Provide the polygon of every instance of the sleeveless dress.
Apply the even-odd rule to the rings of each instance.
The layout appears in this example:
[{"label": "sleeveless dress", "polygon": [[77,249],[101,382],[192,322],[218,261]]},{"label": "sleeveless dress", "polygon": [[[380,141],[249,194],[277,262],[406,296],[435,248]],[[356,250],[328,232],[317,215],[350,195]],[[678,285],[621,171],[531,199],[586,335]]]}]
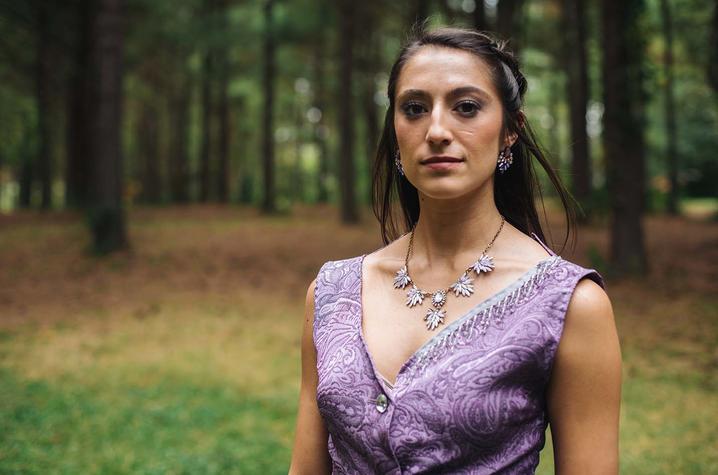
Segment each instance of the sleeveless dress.
[{"label": "sleeveless dress", "polygon": [[603,287],[603,279],[595,270],[585,269],[552,253],[499,292],[480,303],[461,317],[442,328],[403,364],[392,388],[376,370],[362,335],[362,263],[365,255],[323,263],[317,276],[315,289],[314,344],[316,349],[318,378],[317,397],[318,408],[329,433],[328,446],[334,474],[496,474],[533,474],[539,462],[539,452],[544,446],[547,420],[545,392],[563,327],[569,300],[578,282],[587,276]]}]

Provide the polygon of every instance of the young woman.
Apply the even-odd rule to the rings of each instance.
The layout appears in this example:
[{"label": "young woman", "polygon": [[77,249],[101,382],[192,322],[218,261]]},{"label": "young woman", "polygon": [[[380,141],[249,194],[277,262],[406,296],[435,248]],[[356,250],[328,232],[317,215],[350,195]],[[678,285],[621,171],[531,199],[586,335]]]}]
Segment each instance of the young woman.
[{"label": "young woman", "polygon": [[[546,425],[551,424],[556,474],[615,474],[618,470],[618,436],[621,372],[621,355],[611,306],[599,274],[556,256],[545,244],[534,201],[539,196],[534,161],[545,169],[568,211],[569,198],[537,145],[522,109],[526,83],[512,54],[490,37],[472,30],[445,28],[421,33],[402,49],[389,77],[389,106],[375,165],[375,213],[380,221],[385,246],[372,253],[325,263],[308,289],[302,345],[302,379],[296,435],[290,474],[353,473],[534,473],[544,442]],[[393,206],[397,194],[400,207]]]}]

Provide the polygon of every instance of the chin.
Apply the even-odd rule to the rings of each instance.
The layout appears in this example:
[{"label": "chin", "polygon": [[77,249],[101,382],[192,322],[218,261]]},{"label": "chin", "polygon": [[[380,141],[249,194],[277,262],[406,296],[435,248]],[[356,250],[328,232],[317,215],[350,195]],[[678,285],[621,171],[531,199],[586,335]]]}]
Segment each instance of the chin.
[{"label": "chin", "polygon": [[418,192],[428,198],[442,200],[458,199],[471,192],[474,187],[468,187],[454,180],[436,180],[436,183],[427,184],[417,187]]},{"label": "chin", "polygon": [[426,198],[438,200],[452,200],[465,199],[466,197],[475,193],[491,183],[491,180],[482,180],[478,187],[475,180],[470,181],[456,177],[444,176],[446,177],[438,177],[428,180],[422,179],[418,183],[412,182],[417,189],[420,195],[422,195]]}]

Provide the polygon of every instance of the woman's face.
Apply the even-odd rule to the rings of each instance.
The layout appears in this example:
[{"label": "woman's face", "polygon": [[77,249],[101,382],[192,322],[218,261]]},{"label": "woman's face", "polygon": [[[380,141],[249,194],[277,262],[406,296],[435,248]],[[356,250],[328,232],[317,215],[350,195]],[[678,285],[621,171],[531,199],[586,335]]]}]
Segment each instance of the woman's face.
[{"label": "woman's face", "polygon": [[[500,143],[502,123],[502,105],[492,81],[488,67],[480,58],[466,51],[444,47],[424,46],[406,62],[397,81],[394,122],[403,168],[407,179],[416,187],[420,194],[439,199],[457,198],[492,182],[499,151],[514,142],[516,136],[508,137],[504,143]],[[439,160],[455,159],[451,162],[426,163],[432,157],[446,157]]]}]

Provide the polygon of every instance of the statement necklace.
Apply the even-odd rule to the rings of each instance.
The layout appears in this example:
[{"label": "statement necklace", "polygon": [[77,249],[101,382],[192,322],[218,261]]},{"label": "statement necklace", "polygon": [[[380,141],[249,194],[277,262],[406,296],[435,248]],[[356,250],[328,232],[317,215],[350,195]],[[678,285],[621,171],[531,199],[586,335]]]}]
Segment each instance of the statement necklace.
[{"label": "statement necklace", "polygon": [[456,281],[448,287],[431,292],[424,291],[417,287],[409,275],[408,262],[413,249],[414,228],[412,228],[404,266],[397,272],[394,278],[394,288],[403,289],[411,283],[411,286],[407,293],[406,305],[410,308],[422,304],[425,297],[431,296],[431,303],[433,307],[426,312],[424,318],[428,330],[432,331],[445,321],[446,312],[442,307],[446,302],[447,296],[451,290],[458,297],[468,297],[474,293],[473,279],[469,276],[471,271],[475,272],[478,276],[482,273],[488,273],[494,269],[493,258],[486,254],[493,244],[504,226],[505,219],[502,215],[500,226],[490,243],[486,246],[478,260],[468,267]]}]

